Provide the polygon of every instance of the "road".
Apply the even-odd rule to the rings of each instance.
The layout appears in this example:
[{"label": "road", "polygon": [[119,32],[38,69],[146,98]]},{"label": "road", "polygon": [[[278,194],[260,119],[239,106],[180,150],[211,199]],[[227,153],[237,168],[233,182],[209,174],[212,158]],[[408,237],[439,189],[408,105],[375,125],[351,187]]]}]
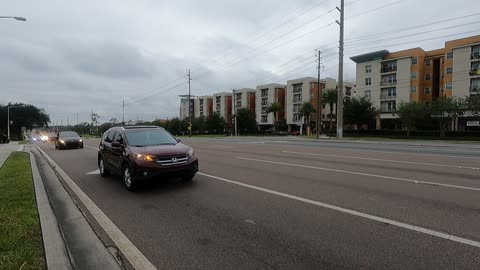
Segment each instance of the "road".
[{"label": "road", "polygon": [[54,149],[53,144],[39,144],[158,269],[478,269],[480,262],[480,157],[478,148],[465,146],[412,146],[353,143],[315,143],[311,142],[251,139],[184,139],[183,143],[194,147],[200,161],[200,172],[191,184],[168,180],[141,186],[136,193],[124,191],[119,177],[102,178],[95,173],[98,139],[85,140],[85,149],[60,151]]}]

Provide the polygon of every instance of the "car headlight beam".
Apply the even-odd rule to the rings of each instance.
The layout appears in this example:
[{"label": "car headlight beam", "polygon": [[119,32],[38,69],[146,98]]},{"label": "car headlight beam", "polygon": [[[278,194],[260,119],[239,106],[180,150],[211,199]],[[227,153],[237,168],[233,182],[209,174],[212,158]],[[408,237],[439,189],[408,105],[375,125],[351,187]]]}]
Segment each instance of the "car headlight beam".
[{"label": "car headlight beam", "polygon": [[139,153],[137,153],[133,154],[133,155],[136,160],[143,161],[153,161],[154,159],[154,157],[153,156]]},{"label": "car headlight beam", "polygon": [[195,156],[195,152],[193,148],[191,148],[187,153],[188,157],[190,158],[194,156]]}]

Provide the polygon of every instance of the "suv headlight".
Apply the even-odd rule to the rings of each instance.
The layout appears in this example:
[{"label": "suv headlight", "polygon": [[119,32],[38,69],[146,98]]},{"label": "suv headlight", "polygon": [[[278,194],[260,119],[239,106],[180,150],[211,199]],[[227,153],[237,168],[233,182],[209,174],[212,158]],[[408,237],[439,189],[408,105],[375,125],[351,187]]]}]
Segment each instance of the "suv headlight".
[{"label": "suv headlight", "polygon": [[188,157],[190,158],[194,156],[195,156],[195,152],[193,148],[191,148],[187,153]]},{"label": "suv headlight", "polygon": [[154,157],[153,156],[144,154],[136,153],[137,154],[133,154],[133,156],[136,160],[143,161],[153,161],[154,159]]},{"label": "suv headlight", "polygon": [[79,142],[83,142],[83,140],[81,139],[79,139]]}]

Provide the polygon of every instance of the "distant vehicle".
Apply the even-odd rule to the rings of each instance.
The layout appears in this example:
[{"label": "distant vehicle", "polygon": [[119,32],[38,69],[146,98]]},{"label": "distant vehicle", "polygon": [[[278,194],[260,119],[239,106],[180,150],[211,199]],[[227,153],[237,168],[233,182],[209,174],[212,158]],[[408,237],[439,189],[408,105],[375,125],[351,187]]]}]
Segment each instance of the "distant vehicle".
[{"label": "distant vehicle", "polygon": [[127,126],[125,127],[114,127],[105,132],[102,137],[99,147],[98,156],[98,165],[101,177],[105,177],[112,173],[122,175],[124,187],[129,191],[133,190],[139,181],[156,179],[167,176],[180,177],[184,181],[192,181],[198,170],[198,158],[192,148],[182,144],[167,131],[161,127],[153,126]]},{"label": "distant vehicle", "polygon": [[291,135],[298,136],[300,135],[300,131],[293,131],[291,134]]},{"label": "distant vehicle", "polygon": [[80,135],[77,133],[73,131],[63,131],[58,133],[55,139],[55,148],[61,150],[61,149],[76,148],[83,148],[83,141]]}]

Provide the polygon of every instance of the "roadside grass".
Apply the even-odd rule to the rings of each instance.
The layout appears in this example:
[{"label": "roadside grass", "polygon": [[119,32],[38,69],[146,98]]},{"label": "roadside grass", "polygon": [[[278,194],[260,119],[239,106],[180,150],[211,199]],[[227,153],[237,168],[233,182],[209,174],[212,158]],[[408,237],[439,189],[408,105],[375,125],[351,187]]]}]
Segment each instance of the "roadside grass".
[{"label": "roadside grass", "polygon": [[27,140],[22,140],[24,141],[19,141],[18,144],[21,145],[27,144],[30,142]]},{"label": "roadside grass", "polygon": [[32,176],[29,158],[29,154],[21,152],[13,152],[0,169],[0,232],[2,232],[0,239],[0,269],[45,269],[45,260],[43,246],[35,196]]},{"label": "roadside grass", "polygon": [[87,139],[96,138],[100,138],[100,136],[87,134],[82,135],[82,138]]}]

